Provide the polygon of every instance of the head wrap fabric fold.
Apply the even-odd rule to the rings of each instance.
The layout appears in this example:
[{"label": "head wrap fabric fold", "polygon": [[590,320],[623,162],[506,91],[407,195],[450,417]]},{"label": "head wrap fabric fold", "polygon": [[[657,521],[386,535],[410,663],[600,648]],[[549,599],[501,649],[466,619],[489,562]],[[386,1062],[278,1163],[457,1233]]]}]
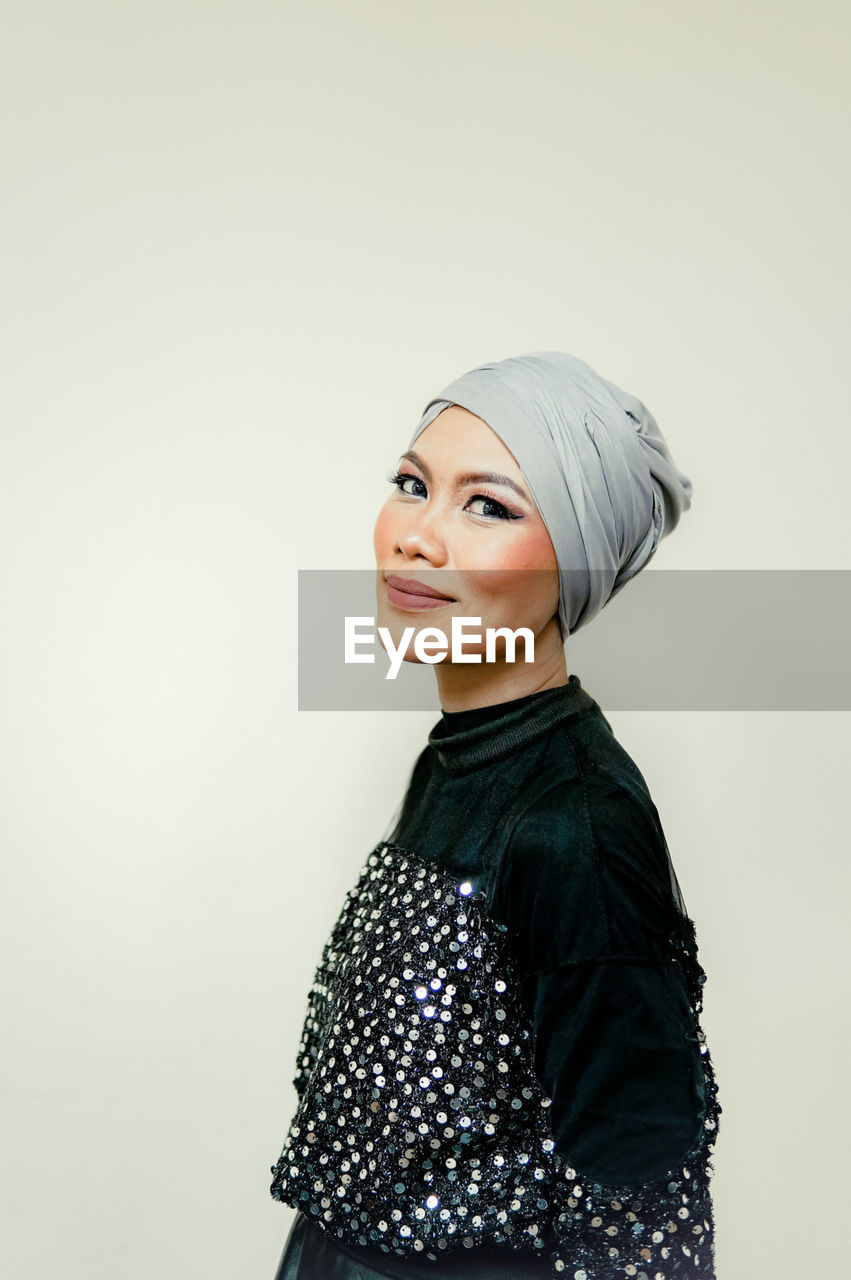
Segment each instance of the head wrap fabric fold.
[{"label": "head wrap fabric fold", "polygon": [[658,425],[643,403],[604,379],[580,359],[566,353],[546,351],[484,364],[452,382],[427,404],[410,444],[449,405],[460,405],[485,421],[513,454],[523,474],[552,541],[560,573],[559,613],[564,638],[586,624],[651,559],[662,537],[675,528],[683,511],[691,507],[692,483],[676,466]]}]

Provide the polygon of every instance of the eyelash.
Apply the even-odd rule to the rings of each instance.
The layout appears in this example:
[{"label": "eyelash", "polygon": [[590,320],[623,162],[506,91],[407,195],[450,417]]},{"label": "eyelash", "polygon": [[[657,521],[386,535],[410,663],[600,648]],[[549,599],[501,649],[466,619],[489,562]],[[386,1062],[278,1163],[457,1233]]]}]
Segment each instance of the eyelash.
[{"label": "eyelash", "polygon": [[[502,502],[491,495],[484,493],[474,494],[470,501],[482,500],[499,509],[502,514],[494,516],[482,516],[481,518],[492,520],[509,520],[522,519],[522,515],[512,511]],[[425,488],[425,483],[418,477],[410,473],[397,472],[388,478],[390,483],[396,486],[399,491],[403,493],[402,485],[409,480],[422,484]],[[416,496],[407,493],[405,496]]]}]

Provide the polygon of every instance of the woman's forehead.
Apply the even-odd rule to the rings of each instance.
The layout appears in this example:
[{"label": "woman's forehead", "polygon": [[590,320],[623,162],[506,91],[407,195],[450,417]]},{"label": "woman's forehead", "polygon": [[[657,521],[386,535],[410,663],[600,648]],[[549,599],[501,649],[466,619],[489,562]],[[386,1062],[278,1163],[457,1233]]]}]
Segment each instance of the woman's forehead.
[{"label": "woman's forehead", "polygon": [[518,479],[523,476],[517,460],[495,431],[481,418],[461,406],[451,405],[445,409],[419,434],[413,447],[405,456],[415,455],[430,466],[478,471],[498,469]]}]

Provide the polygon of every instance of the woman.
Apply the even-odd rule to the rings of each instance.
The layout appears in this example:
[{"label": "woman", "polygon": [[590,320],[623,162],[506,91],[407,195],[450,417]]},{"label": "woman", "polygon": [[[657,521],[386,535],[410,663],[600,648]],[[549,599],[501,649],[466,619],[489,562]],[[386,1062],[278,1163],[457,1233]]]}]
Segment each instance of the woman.
[{"label": "woman", "polygon": [[[645,564],[691,502],[691,483],[675,466],[657,424],[642,404],[564,353],[541,352],[482,366],[451,383],[426,408],[375,527],[379,617],[397,648],[411,623],[450,632],[453,618],[479,618],[478,634],[504,629],[490,655],[477,640],[434,666],[443,712],[415,766],[396,824],[370,856],[325,947],[310,997],[295,1081],[300,1104],[274,1172],[272,1195],[298,1209],[277,1280],[571,1277],[575,1280],[714,1278],[709,1156],[720,1109],[699,1019],[703,973],[656,809],[637,767],[620,745],[599,706],[565,665],[564,639],[590,620]],[[511,650],[508,631],[532,634],[531,651]]]}]

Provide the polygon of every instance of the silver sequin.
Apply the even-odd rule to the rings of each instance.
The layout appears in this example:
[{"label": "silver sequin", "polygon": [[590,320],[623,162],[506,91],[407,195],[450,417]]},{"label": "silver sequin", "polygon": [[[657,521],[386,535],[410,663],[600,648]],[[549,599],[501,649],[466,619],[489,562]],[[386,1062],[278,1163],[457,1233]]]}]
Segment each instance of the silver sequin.
[{"label": "silver sequin", "polygon": [[[404,1255],[417,1251],[435,1261],[443,1250],[483,1243],[550,1251],[554,1275],[601,1280],[640,1275],[713,1280],[707,1154],[718,1120],[709,1057],[703,1056],[708,1102],[702,1149],[680,1169],[633,1197],[582,1179],[555,1148],[547,1098],[534,1074],[531,1031],[504,926],[489,917],[485,895],[384,841],[372,853],[327,942],[311,988],[294,1081],[300,1102],[273,1174],[272,1195],[307,1214],[342,1241]],[[701,1223],[667,1256],[677,1222],[690,1229],[693,1217]]]}]

